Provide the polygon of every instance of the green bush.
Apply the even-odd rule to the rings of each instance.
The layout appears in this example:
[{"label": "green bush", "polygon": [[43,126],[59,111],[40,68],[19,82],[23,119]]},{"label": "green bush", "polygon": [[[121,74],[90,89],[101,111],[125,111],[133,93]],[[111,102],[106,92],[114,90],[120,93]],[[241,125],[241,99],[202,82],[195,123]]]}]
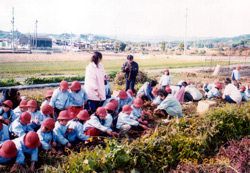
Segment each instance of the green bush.
[{"label": "green bush", "polygon": [[84,76],[78,76],[74,77],[55,77],[47,78],[43,78],[37,77],[39,78],[34,77],[26,78],[24,82],[26,84],[38,84],[53,83],[57,83],[62,81],[63,80],[70,82],[77,80],[80,81],[84,81]]},{"label": "green bush", "polygon": [[109,75],[111,80],[112,80],[117,76],[115,75],[119,72],[117,71],[112,71],[107,75]]},{"label": "green bush", "polygon": [[13,86],[21,85],[21,83],[17,81],[13,78],[8,78],[4,80],[0,80],[0,87]]}]

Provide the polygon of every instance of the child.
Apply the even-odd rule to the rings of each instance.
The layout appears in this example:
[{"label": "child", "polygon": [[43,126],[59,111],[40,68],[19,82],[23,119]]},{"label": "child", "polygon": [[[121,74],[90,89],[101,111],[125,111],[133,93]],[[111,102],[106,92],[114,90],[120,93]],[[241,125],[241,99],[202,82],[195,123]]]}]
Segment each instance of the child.
[{"label": "child", "polygon": [[226,100],[227,102],[232,103],[237,103],[241,102],[242,98],[241,94],[237,87],[235,85],[231,84],[231,80],[228,78],[226,78],[225,83],[225,87],[224,92],[222,98]]},{"label": "child", "polygon": [[83,127],[87,120],[90,120],[90,117],[87,110],[82,110],[77,114],[76,118],[68,122],[67,127],[68,125],[68,128],[74,129],[72,133],[68,134],[68,138],[70,142],[75,143],[75,144],[81,141],[85,141],[89,139],[89,137],[85,135],[84,134]]},{"label": "child", "polygon": [[106,95],[106,99],[111,98],[110,90],[111,92],[111,86],[109,82],[110,78],[110,76],[106,75],[104,77],[105,91]]},{"label": "child", "polygon": [[132,90],[130,88],[129,90],[128,88],[127,93],[131,95],[130,96],[134,98],[134,94]]},{"label": "child", "polygon": [[159,89],[156,87],[154,87],[151,93],[152,93],[152,94],[154,98],[152,103],[151,106],[157,106],[162,102],[159,96],[158,97],[158,93]]},{"label": "child", "polygon": [[53,94],[51,99],[50,104],[54,109],[55,113],[55,117],[54,117],[56,121],[56,118],[62,110],[65,110],[68,106],[69,108],[70,100],[70,95],[68,91],[68,82],[66,81],[61,81],[60,86],[59,84],[59,88],[57,88],[57,89],[53,91]]},{"label": "child", "polygon": [[7,140],[10,139],[8,126],[4,124],[0,121],[0,144],[1,144]]},{"label": "child", "polygon": [[17,153],[16,162],[11,169],[11,173],[12,171],[16,171],[17,167],[18,167],[25,164],[25,154],[27,154],[31,155],[31,160],[30,169],[33,170],[34,170],[35,162],[39,161],[38,160],[38,148],[40,145],[40,141],[37,133],[32,131],[30,132],[29,132],[25,135],[13,140],[13,141],[15,144],[17,149]]},{"label": "child", "polygon": [[171,80],[172,82],[171,76],[169,74],[169,69],[165,69],[164,72],[164,73],[161,77],[159,83],[162,87],[162,89],[165,89],[166,86],[170,86],[171,84]]},{"label": "child", "polygon": [[221,94],[222,85],[220,83],[216,83],[214,87],[212,87],[206,94],[205,92],[205,97],[206,95],[207,99],[210,99],[214,97],[218,97],[221,98],[222,97]]},{"label": "child", "polygon": [[70,88],[71,89],[70,94],[70,103],[71,107],[67,110],[73,115],[72,119],[82,110],[83,110],[84,105],[87,104],[88,97],[86,91],[81,86],[80,82],[76,81],[73,81]]},{"label": "child", "polygon": [[9,161],[17,155],[17,150],[16,146],[14,142],[10,140],[8,140],[4,142],[0,147],[0,163],[4,163]]},{"label": "child", "polygon": [[13,103],[9,100],[7,100],[1,104],[4,106],[0,109],[0,120],[4,121],[2,122],[8,125],[16,118],[16,116],[13,110],[12,109]]},{"label": "child", "polygon": [[162,101],[162,102],[157,108],[155,111],[156,113],[158,110],[162,111],[162,110],[166,111],[167,115],[174,116],[178,116],[179,118],[182,117],[182,108],[180,104],[176,98],[170,94],[169,94],[164,90],[160,89],[162,90],[159,90],[158,94],[160,97]]},{"label": "child", "polygon": [[111,102],[109,102],[105,107],[105,108],[107,111],[108,115],[110,115],[112,119],[111,122],[112,124],[113,119],[115,116],[115,104],[114,104]]},{"label": "child", "polygon": [[118,98],[118,106],[115,112],[117,113],[121,111],[119,110],[121,110],[123,106],[127,104],[127,105],[131,105],[133,101],[132,100],[131,96],[127,94],[127,92],[123,90],[122,89],[119,93]]},{"label": "child", "polygon": [[68,133],[72,132],[72,129],[68,129],[67,124],[70,119],[70,113],[66,110],[64,110],[60,112],[58,117],[57,120],[58,120],[55,125],[54,132],[55,137],[56,141],[57,142],[61,145],[66,146],[70,148],[71,147],[71,143],[69,141],[66,137]]},{"label": "child", "polygon": [[53,92],[54,91],[51,90],[47,91],[47,93],[45,99],[41,105],[41,110],[42,108],[45,104],[49,104],[51,100],[52,94],[53,96]]},{"label": "child", "polygon": [[9,130],[11,134],[11,137],[14,138],[20,137],[26,134],[26,132],[30,131],[34,131],[33,130],[28,124],[30,124],[31,116],[29,112],[25,112],[20,115],[20,118],[18,118],[13,122],[10,124]]},{"label": "child", "polygon": [[139,123],[138,121],[131,118],[130,115],[133,110],[129,105],[124,105],[122,109],[122,112],[119,113],[117,121],[116,128],[119,129],[119,135],[121,135],[125,134],[132,128],[142,127],[142,128],[146,130],[147,129],[149,128],[145,125]]},{"label": "child", "polygon": [[137,98],[133,101],[133,105],[130,107],[133,109],[130,115],[131,118],[138,121],[139,123],[146,124],[147,126],[148,122],[146,121],[141,120],[144,119],[142,115],[142,111],[141,107],[143,106],[143,102],[141,98]]},{"label": "child", "polygon": [[240,88],[240,92],[242,97],[242,101],[249,101],[249,97],[247,96],[245,92],[246,88],[245,86],[241,86]]},{"label": "child", "polygon": [[240,81],[240,74],[241,66],[237,66],[235,70],[234,69],[231,76],[232,80],[236,86],[238,86]]},{"label": "child", "polygon": [[41,115],[38,120],[39,120],[40,124],[42,122],[48,118],[53,118],[54,110],[52,106],[48,104],[45,104],[42,108],[40,112],[40,116]]},{"label": "child", "polygon": [[246,91],[245,92],[249,99],[250,95],[250,84],[246,87]]},{"label": "child", "polygon": [[29,100],[27,104],[28,110],[28,111],[31,115],[31,122],[30,127],[36,131],[40,128],[41,125],[40,122],[42,119],[42,117],[41,112],[37,110],[37,102],[34,100]]},{"label": "child", "polygon": [[168,94],[172,94],[172,90],[168,85],[167,87],[166,85],[165,90]]},{"label": "child", "polygon": [[48,118],[42,122],[41,123],[41,127],[37,132],[38,135],[40,140],[42,149],[47,150],[49,150],[49,148],[52,152],[53,153],[57,152],[56,151],[53,147],[57,146],[56,145],[55,139],[55,135],[53,135],[53,130],[55,126],[55,120],[52,118]]},{"label": "child", "polygon": [[27,111],[27,105],[28,101],[26,100],[22,100],[17,108],[14,109],[14,112],[16,116],[13,121],[17,118],[19,118],[22,113]]},{"label": "child", "polygon": [[153,88],[155,87],[157,83],[155,82],[157,81],[152,80],[152,81],[144,83],[144,84],[139,90],[137,94],[137,98],[138,97],[142,98],[142,100],[153,100],[151,93]]},{"label": "child", "polygon": [[106,109],[103,107],[99,107],[94,114],[91,115],[90,120],[87,121],[84,125],[84,134],[90,137],[91,136],[98,136],[102,133],[103,134],[105,133],[111,136],[117,136],[119,135],[115,132],[112,132],[112,131],[111,127],[104,126],[106,122],[105,123],[108,114],[107,113]]}]

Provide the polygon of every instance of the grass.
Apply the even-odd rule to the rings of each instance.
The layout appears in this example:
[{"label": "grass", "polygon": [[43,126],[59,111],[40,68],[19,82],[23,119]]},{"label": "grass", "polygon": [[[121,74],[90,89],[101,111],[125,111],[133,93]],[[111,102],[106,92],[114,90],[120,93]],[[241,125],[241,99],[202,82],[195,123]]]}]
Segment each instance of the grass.
[{"label": "grass", "polygon": [[[17,77],[37,75],[51,75],[64,74],[81,75],[85,73],[85,69],[89,62],[87,61],[63,61],[59,62],[22,62],[0,63],[0,77],[4,78],[9,77]],[[172,68],[180,68],[189,67],[202,66],[204,61],[191,60],[169,59],[157,58],[152,59],[140,59],[136,60],[141,70],[155,69]],[[102,62],[105,68],[106,72],[116,71],[120,70],[125,60],[105,60]]]}]

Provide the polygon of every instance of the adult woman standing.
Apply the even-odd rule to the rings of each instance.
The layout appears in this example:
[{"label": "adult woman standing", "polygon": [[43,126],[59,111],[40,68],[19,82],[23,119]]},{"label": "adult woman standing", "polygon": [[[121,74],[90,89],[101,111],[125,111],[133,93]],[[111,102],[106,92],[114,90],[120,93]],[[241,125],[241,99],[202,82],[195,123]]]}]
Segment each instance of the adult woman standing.
[{"label": "adult woman standing", "polygon": [[100,63],[102,59],[102,54],[99,52],[94,52],[93,56],[91,57],[91,61],[87,67],[86,66],[85,81],[85,89],[88,96],[87,107],[89,109],[94,112],[97,108],[101,106],[104,101],[106,100],[105,91],[104,79],[105,71],[103,65]]}]

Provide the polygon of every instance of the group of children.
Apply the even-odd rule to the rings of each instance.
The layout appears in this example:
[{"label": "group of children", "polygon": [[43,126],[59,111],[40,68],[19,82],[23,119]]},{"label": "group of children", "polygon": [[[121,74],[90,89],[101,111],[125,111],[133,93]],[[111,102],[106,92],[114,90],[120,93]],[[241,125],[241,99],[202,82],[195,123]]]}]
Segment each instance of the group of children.
[{"label": "group of children", "polygon": [[[25,163],[25,154],[31,155],[31,162],[30,167],[33,171],[35,163],[38,161],[38,154],[39,150],[51,150],[52,153],[61,153],[64,146],[69,148],[81,142],[88,143],[100,135],[117,137],[125,135],[130,130],[146,130],[149,128],[148,123],[145,119],[145,115],[150,115],[150,112],[142,110],[143,105],[145,101],[150,101],[151,106],[155,107],[154,113],[159,113],[170,118],[174,116],[182,117],[182,108],[181,104],[184,102],[197,101],[201,100],[203,97],[202,93],[193,85],[191,81],[181,81],[176,85],[172,85],[171,77],[168,69],[166,69],[159,82],[160,86],[157,86],[157,82],[153,80],[144,84],[138,91],[137,95],[131,90],[121,90],[117,96],[110,95],[109,77],[105,76],[105,85],[108,85],[106,94],[107,98],[103,104],[100,104],[96,110],[91,110],[88,104],[88,94],[78,81],[73,81],[70,87],[67,81],[61,81],[59,87],[53,91],[48,91],[44,100],[39,110],[36,100],[22,100],[17,108],[12,110],[13,103],[9,100],[4,101],[0,112],[0,163],[7,162],[12,159],[16,159],[15,163],[12,168],[12,172]],[[214,97],[219,97],[224,99],[231,103],[237,103],[243,100],[248,101],[250,93],[250,84],[246,87],[241,85],[239,90],[234,84],[231,84],[231,80],[228,77],[225,81],[225,86],[224,93],[222,93],[222,84],[219,82],[204,85],[205,96],[208,100]]]}]

